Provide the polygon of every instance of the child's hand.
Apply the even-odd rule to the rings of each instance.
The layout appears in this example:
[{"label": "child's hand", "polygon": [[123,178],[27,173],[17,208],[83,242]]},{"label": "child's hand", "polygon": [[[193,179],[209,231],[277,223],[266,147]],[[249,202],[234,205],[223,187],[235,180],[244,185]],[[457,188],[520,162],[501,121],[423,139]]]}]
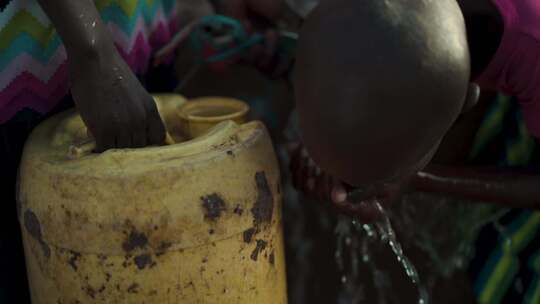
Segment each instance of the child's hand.
[{"label": "child's hand", "polygon": [[216,0],[219,12],[241,20],[250,32],[260,32],[264,34],[265,39],[264,44],[254,46],[242,60],[247,64],[251,65],[256,67],[264,73],[274,78],[283,77],[288,73],[292,65],[292,59],[278,53],[278,49],[279,35],[274,25],[282,15],[285,4],[282,0]]},{"label": "child's hand", "polygon": [[78,58],[74,55],[69,58],[73,97],[79,111],[85,123],[96,140],[97,152],[101,152],[114,148],[135,148],[150,145],[162,145],[165,137],[165,129],[156,107],[155,101],[142,86],[129,67],[120,56],[116,50],[111,50],[102,56]]},{"label": "child's hand", "polygon": [[127,148],[163,144],[165,136],[165,130],[154,101],[142,86],[119,54],[110,35],[110,31],[103,22],[93,0],[38,0],[38,2],[50,18],[62,40],[68,57],[70,79],[73,98],[81,115],[91,134],[95,137],[98,153],[113,148]]},{"label": "child's hand", "polygon": [[388,205],[401,195],[403,188],[407,183],[398,183],[385,185],[380,189],[372,189],[366,191],[359,197],[352,188],[344,183],[322,171],[309,156],[305,148],[299,145],[291,145],[290,152],[291,169],[295,188],[311,198],[316,199],[322,202],[330,202],[331,206],[341,212],[357,218],[362,221],[367,222],[371,222],[380,218],[382,214],[376,204],[378,201],[383,207]]}]

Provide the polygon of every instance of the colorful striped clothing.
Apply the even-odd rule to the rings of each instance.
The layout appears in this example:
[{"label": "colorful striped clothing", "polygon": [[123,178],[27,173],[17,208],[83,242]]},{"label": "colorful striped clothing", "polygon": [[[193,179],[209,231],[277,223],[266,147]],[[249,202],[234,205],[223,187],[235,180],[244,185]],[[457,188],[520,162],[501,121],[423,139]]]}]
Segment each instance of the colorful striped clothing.
[{"label": "colorful striped clothing", "polygon": [[[474,280],[474,288],[479,304],[519,303],[532,304],[540,304],[540,212],[529,210],[510,210],[507,214],[494,223],[485,226],[480,233],[475,248],[475,256],[470,265],[470,271]],[[540,147],[529,133],[518,103],[504,96],[499,96],[485,116],[483,124],[477,133],[475,145],[472,152],[471,163],[478,165],[497,165],[505,167],[522,167],[533,168],[540,165]]]},{"label": "colorful striped clothing", "polygon": [[[4,123],[25,107],[41,113],[47,113],[64,97],[68,94],[69,87],[66,52],[59,37],[50,21],[35,0],[0,0],[0,124]],[[153,51],[165,44],[178,29],[176,0],[95,0],[96,6],[109,29],[121,55],[137,74],[146,73]]]}]

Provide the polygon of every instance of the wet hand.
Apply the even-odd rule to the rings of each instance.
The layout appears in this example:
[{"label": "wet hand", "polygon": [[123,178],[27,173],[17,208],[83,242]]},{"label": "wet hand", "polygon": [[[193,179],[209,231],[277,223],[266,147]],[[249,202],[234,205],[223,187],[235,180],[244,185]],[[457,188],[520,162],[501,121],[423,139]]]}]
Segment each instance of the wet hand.
[{"label": "wet hand", "polygon": [[249,33],[258,32],[264,35],[264,43],[252,47],[242,59],[242,62],[255,67],[265,74],[274,78],[278,78],[286,76],[292,67],[293,60],[284,54],[279,53],[279,35],[275,25],[282,13],[285,3],[281,0],[216,0],[218,13],[228,15],[242,21]]},{"label": "wet hand", "polygon": [[73,55],[69,56],[69,65],[72,84],[72,95],[83,120],[96,141],[97,152],[101,152],[115,148],[137,148],[152,145],[162,145],[165,138],[165,130],[164,125],[160,117],[154,100],[142,86],[129,67],[115,49],[92,56],[81,56]]},{"label": "wet hand", "polygon": [[343,213],[356,218],[364,222],[372,222],[381,218],[382,214],[377,203],[384,207],[389,205],[400,197],[406,186],[407,182],[402,182],[391,184],[386,184],[382,186],[363,190],[355,189],[345,183],[321,170],[309,156],[305,148],[297,144],[292,144],[289,149],[291,170],[293,178],[294,187],[308,197],[323,202],[329,202],[330,206]]}]

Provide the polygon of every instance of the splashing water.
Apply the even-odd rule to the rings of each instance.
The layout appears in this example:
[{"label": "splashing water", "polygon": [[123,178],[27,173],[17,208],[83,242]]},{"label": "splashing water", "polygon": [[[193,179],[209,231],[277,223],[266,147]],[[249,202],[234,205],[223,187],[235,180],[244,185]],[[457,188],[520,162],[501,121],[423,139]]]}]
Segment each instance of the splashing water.
[{"label": "splashing water", "polygon": [[[418,304],[429,304],[429,294],[426,287],[422,283],[415,267],[405,254],[401,245],[391,224],[390,218],[381,205],[377,201],[376,206],[383,215],[383,219],[375,224],[362,224],[355,220],[342,220],[338,222],[335,231],[337,235],[337,248],[335,256],[338,267],[344,274],[341,279],[341,283],[344,285],[346,290],[350,293],[353,288],[360,288],[361,286],[357,279],[359,266],[360,262],[367,264],[373,276],[373,280],[377,293],[377,297],[378,303],[383,304],[393,302],[388,298],[392,296],[386,291],[391,290],[392,284],[389,275],[384,271],[379,269],[372,257],[371,247],[377,242],[388,245],[406,274],[418,291]],[[344,253],[344,247],[350,248],[351,252],[349,257],[350,261],[350,266],[347,270]],[[362,235],[361,244],[358,244],[358,239],[351,237],[353,232]]]},{"label": "splashing water", "polygon": [[[429,295],[426,288],[422,285],[420,278],[416,269],[410,260],[406,257],[393,229],[388,215],[379,202],[376,202],[376,207],[383,215],[383,220],[375,224],[374,225],[380,236],[381,241],[385,242],[388,244],[407,275],[411,280],[413,284],[417,287],[419,296],[418,300],[418,304],[429,304]],[[363,226],[369,226],[368,224]]]}]

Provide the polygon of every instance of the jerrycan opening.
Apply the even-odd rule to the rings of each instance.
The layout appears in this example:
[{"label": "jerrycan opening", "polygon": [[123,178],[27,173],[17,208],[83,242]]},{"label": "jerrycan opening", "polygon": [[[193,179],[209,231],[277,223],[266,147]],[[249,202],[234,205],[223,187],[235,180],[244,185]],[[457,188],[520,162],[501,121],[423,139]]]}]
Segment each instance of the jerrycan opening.
[{"label": "jerrycan opening", "polygon": [[215,126],[221,122],[231,120],[238,124],[242,124],[246,122],[249,110],[249,106],[242,101],[230,98],[216,97],[207,97],[203,98],[194,99],[181,106],[178,113],[182,124],[182,128],[186,137],[190,139],[196,138],[203,135]]},{"label": "jerrycan opening", "polygon": [[[165,145],[172,145],[181,143],[195,139],[204,135],[213,129],[212,128],[224,121],[232,121],[238,124],[243,124],[247,122],[247,118],[250,108],[246,103],[236,99],[221,97],[207,97],[195,99],[188,101],[179,95],[173,94],[156,94],[154,97],[159,112],[165,125],[166,131]],[[81,156],[93,153],[95,149],[95,143],[93,139],[85,136],[86,138],[77,144],[70,147],[69,154],[70,158],[80,158]]]}]

